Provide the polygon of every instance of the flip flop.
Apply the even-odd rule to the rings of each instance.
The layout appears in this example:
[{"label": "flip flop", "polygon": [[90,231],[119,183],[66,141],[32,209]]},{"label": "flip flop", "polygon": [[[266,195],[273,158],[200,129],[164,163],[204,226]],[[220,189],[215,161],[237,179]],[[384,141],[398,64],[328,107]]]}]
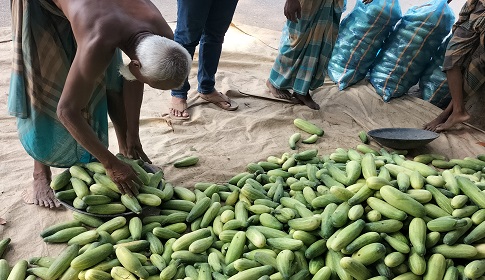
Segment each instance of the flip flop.
[{"label": "flip flop", "polygon": [[[214,97],[209,99],[206,94],[199,93],[199,97],[206,101],[214,104],[222,109],[230,111],[234,111],[234,110],[238,109],[238,105],[236,102],[220,92],[217,92],[220,94],[216,97]],[[225,106],[228,104],[229,102],[229,106]]]},{"label": "flip flop", "polygon": [[[178,111],[182,113],[187,111],[187,104],[178,104],[175,106],[174,107],[172,103],[172,107],[169,108]],[[172,114],[172,110],[169,110],[169,114],[170,118],[177,120],[188,120],[190,119],[190,115],[186,117],[182,116],[176,116]]]}]

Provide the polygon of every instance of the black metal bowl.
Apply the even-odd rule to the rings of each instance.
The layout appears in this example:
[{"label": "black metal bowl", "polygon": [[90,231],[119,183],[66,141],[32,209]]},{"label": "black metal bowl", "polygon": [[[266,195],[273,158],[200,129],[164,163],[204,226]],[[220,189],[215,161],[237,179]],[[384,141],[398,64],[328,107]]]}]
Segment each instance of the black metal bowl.
[{"label": "black metal bowl", "polygon": [[411,128],[382,128],[380,129],[375,129],[368,132],[369,137],[370,136],[377,142],[384,146],[394,149],[402,150],[419,148],[429,143],[435,139],[439,137],[439,134],[431,131],[421,129]]},{"label": "black metal bowl", "polygon": [[[78,209],[73,206],[71,201],[65,201],[58,199],[58,200],[62,205],[71,210],[80,213],[100,218],[104,218],[108,219],[113,218],[120,216],[125,216],[127,217],[132,216],[136,216],[139,215],[131,211],[129,211],[117,214],[98,214],[90,213],[81,209]],[[157,167],[147,163],[144,163],[143,167],[147,172],[154,173],[158,170]],[[142,211],[146,209],[147,207],[148,206],[144,206],[143,208],[142,206]],[[67,170],[63,172],[70,172]]]}]

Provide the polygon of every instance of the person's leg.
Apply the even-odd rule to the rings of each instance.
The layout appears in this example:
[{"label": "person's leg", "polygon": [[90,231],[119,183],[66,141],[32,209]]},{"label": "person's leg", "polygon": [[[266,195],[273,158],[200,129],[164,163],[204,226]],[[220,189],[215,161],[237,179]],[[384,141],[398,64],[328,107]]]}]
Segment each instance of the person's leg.
[{"label": "person's leg", "polygon": [[[126,141],[128,128],[125,104],[124,95],[132,94],[137,91],[130,87],[131,82],[130,82],[119,76],[119,65],[123,63],[121,51],[117,49],[110,64],[107,69],[105,76],[107,109],[108,115],[112,122],[117,137],[119,153],[127,155],[128,146]],[[134,109],[142,105],[140,104],[130,104]]]},{"label": "person's leg", "polygon": [[[286,62],[288,60],[285,56],[285,52],[291,52],[291,43],[290,28],[295,24],[288,20],[287,20],[282,30],[280,40],[280,44],[277,55],[274,62],[268,78],[266,82],[266,85],[270,92],[275,98],[287,100],[293,100],[295,104],[301,102],[295,97],[293,97],[289,90],[292,87],[286,84],[285,83],[291,75],[288,70],[288,66]],[[284,84],[284,88],[280,85]]]},{"label": "person's leg", "polygon": [[[452,109],[447,117],[442,121],[440,125],[437,125],[436,130],[439,131],[445,130],[450,128],[454,125],[458,123],[464,122],[470,119],[470,115],[466,111],[464,97],[465,93],[472,95],[481,91],[485,82],[485,53],[481,53],[480,55],[474,56],[466,70],[462,73],[461,69],[456,69],[453,74],[448,70],[447,75],[448,82],[452,96]],[[462,86],[455,85],[455,83],[460,83]],[[453,89],[452,90],[452,86],[457,88]]]},{"label": "person's leg", "polygon": [[[326,74],[327,59],[328,53],[331,53],[332,49],[327,47],[333,45],[333,33],[337,34],[338,30],[334,25],[338,26],[338,22],[334,23],[332,19],[336,9],[332,1],[318,0],[301,0],[301,17],[296,23],[288,20],[282,31],[278,54],[275,60],[268,79],[267,85],[273,95],[278,98],[287,99],[291,99],[292,97],[301,103],[313,109],[319,109],[320,106],[313,100],[309,93],[322,85]],[[292,90],[292,95],[290,95],[288,90]]]},{"label": "person's leg", "polygon": [[443,71],[445,71],[447,76],[447,80],[452,100],[448,106],[443,112],[430,122],[424,125],[425,129],[433,131],[444,131],[459,123],[463,122],[469,119],[470,117],[466,112],[463,100],[463,71],[469,63],[470,59],[480,42],[479,34],[478,34],[473,30],[466,29],[458,25],[454,31],[453,36],[448,44],[445,55],[443,65]]},{"label": "person's leg", "polygon": [[320,108],[319,104],[318,104],[314,101],[309,93],[305,94],[295,94],[295,97],[302,103],[310,108],[314,110],[319,110]]},{"label": "person's leg", "polygon": [[51,172],[50,167],[45,165],[38,161],[34,160],[34,169],[33,176],[34,180],[33,185],[33,203],[40,206],[52,208],[59,207],[61,203],[56,199],[53,191],[50,187],[51,177]]},{"label": "person's leg", "polygon": [[205,26],[200,42],[199,57],[198,80],[199,81],[198,90],[202,98],[211,102],[215,103],[221,108],[230,110],[234,109],[234,102],[231,106],[231,101],[226,97],[221,95],[215,88],[215,78],[221,54],[224,37],[230,25],[238,2],[237,0],[214,0],[212,2]]},{"label": "person's leg", "polygon": [[[193,59],[196,47],[199,43],[208,15],[212,0],[208,1],[204,0],[177,0],[177,23],[174,34],[174,41],[182,45],[190,54]],[[190,116],[186,110],[187,106],[187,94],[190,89],[190,85],[187,78],[181,88],[176,90],[172,90],[171,94],[172,96],[170,114],[174,117],[180,119],[189,119]]]},{"label": "person's leg", "polygon": [[119,152],[126,155],[127,149],[126,136],[127,130],[126,113],[125,115],[124,102],[121,93],[111,91],[107,91],[107,100],[108,104],[107,106],[108,110],[108,114],[111,120],[117,137]]},{"label": "person's leg", "polygon": [[[311,33],[314,33],[306,43],[304,62],[297,75],[293,88],[296,97],[305,105],[312,109],[316,110],[320,110],[320,105],[315,102],[309,92],[315,90],[323,85],[327,74],[328,65],[339,31],[339,26],[341,18],[341,14],[343,9],[342,2],[338,4],[334,1],[332,2],[324,1],[316,7],[317,2],[313,1],[309,5],[307,1],[302,1],[302,14],[305,10],[306,13],[313,16],[315,23],[312,23]],[[318,56],[311,55],[318,52]]]},{"label": "person's leg", "polygon": [[446,72],[449,87],[452,99],[451,103],[452,105],[451,114],[447,118],[445,122],[437,125],[435,131],[444,131],[449,129],[456,124],[461,123],[466,121],[470,118],[469,114],[465,111],[465,105],[463,99],[463,74],[460,67],[454,67]]},{"label": "person's leg", "polygon": [[224,37],[231,23],[236,7],[238,0],[214,0],[212,2],[204,28],[200,42],[199,55],[198,82],[199,80],[198,92],[205,94],[210,93],[214,91],[215,79],[215,74],[217,70],[221,54]]}]

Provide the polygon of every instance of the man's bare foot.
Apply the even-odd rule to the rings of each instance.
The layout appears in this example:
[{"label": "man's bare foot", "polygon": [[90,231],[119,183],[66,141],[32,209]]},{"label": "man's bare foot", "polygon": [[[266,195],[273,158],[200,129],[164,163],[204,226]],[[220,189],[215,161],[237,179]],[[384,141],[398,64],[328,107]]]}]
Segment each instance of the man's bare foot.
[{"label": "man's bare foot", "polygon": [[423,126],[425,127],[422,127],[426,130],[432,131],[436,131],[437,126],[438,126],[447,120],[446,119],[446,118],[441,117],[441,115],[439,116],[430,122]]},{"label": "man's bare foot", "polygon": [[430,122],[428,123],[423,126],[423,129],[435,132],[437,126],[445,122],[451,114],[453,110],[453,104],[450,102],[448,106],[434,119]]},{"label": "man's bare foot", "polygon": [[46,174],[34,174],[33,193],[33,204],[41,206],[51,208],[56,208],[61,206],[60,202],[56,198],[53,191],[50,187],[50,178],[47,177]]},{"label": "man's bare foot", "polygon": [[190,116],[187,111],[187,100],[185,99],[172,96],[171,103],[171,108],[169,109],[170,115],[172,118],[182,120],[186,120],[190,119]]},{"label": "man's bare foot", "polygon": [[444,123],[440,124],[436,127],[436,131],[439,132],[445,131],[448,130],[454,126],[454,125],[468,121],[470,119],[470,115],[468,113],[464,112],[462,114],[452,113]]},{"label": "man's bare foot", "polygon": [[302,103],[310,108],[315,110],[319,110],[320,108],[320,106],[314,101],[309,93],[305,95],[297,94],[295,94],[296,98],[302,102]]},{"label": "man's bare foot", "polygon": [[267,80],[266,82],[266,86],[267,86],[270,92],[274,97],[287,100],[294,101],[294,98],[293,98],[291,93],[287,90],[278,89],[275,87]]}]

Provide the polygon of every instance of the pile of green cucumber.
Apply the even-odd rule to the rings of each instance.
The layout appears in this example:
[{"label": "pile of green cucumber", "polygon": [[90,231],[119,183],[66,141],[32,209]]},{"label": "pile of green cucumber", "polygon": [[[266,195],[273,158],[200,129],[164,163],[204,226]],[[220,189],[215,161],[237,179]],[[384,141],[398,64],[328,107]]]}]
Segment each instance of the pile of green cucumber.
[{"label": "pile of green cucumber", "polygon": [[[270,156],[264,161],[249,163],[244,172],[236,175],[226,182],[198,182],[190,189],[172,185],[163,179],[152,185],[149,178],[144,188],[153,188],[145,193],[156,195],[161,201],[154,214],[128,217],[120,216],[106,220],[73,211],[72,220],[50,226],[42,231],[41,236],[47,242],[68,244],[58,256],[40,256],[18,261],[11,269],[5,260],[0,260],[0,280],[13,280],[37,277],[44,279],[80,280],[129,279],[200,279],[230,280],[287,279],[295,280],[310,279],[376,280],[391,279],[401,280],[416,279],[485,279],[485,173],[485,155],[450,160],[439,154],[426,154],[410,157],[403,151],[391,151],[362,143],[353,148],[338,148],[330,154],[319,154],[318,149],[291,151],[278,156]],[[324,133],[302,125],[307,133],[321,137]]]}]

